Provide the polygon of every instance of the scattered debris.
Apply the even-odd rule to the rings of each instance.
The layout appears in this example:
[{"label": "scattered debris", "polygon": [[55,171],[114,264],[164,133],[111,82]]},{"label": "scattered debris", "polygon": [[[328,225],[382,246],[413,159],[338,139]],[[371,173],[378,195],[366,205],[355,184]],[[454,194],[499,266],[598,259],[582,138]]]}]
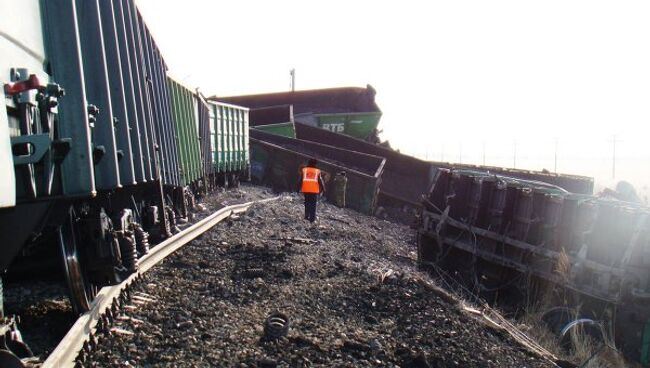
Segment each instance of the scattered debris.
[{"label": "scattered debris", "polygon": [[274,312],[267,318],[264,325],[264,329],[265,337],[271,340],[278,339],[287,335],[289,328],[290,323],[288,317],[284,313],[278,312]]},{"label": "scattered debris", "polygon": [[[89,358],[90,366],[119,366],[118,362],[128,361],[134,366],[148,366],[323,367],[552,367],[551,363],[530,352],[510,336],[488,326],[462,310],[458,301],[435,286],[427,275],[417,271],[414,232],[406,226],[387,222],[326,204],[319,205],[320,220],[314,225],[302,220],[302,200],[296,194],[265,206],[254,207],[254,215],[243,214],[229,226],[223,222],[204,236],[185,247],[147,274],[140,291],[157,300],[145,307],[123,312],[143,322],[137,325],[125,320],[121,328],[134,331],[134,335],[100,335],[98,347]],[[284,335],[274,339],[263,338],[268,332],[263,322],[276,310],[291,316],[291,327]],[[263,278],[244,277],[244,270],[264,270]],[[178,268],[172,265],[181,260],[192,267]],[[346,224],[329,218],[351,219]],[[197,267],[200,262],[208,264],[205,268]],[[372,234],[382,242],[373,241]]]}]

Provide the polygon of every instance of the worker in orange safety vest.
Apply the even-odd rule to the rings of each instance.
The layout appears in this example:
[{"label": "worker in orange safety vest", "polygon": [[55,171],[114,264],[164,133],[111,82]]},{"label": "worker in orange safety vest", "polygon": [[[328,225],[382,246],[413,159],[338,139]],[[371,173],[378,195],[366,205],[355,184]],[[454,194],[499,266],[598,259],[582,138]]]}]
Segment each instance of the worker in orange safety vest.
[{"label": "worker in orange safety vest", "polygon": [[305,167],[304,166],[301,170],[298,188],[304,195],[305,215],[305,219],[313,223],[316,219],[316,209],[318,197],[320,194],[324,193],[325,187],[320,170],[315,166],[319,163],[314,159],[310,159]]}]

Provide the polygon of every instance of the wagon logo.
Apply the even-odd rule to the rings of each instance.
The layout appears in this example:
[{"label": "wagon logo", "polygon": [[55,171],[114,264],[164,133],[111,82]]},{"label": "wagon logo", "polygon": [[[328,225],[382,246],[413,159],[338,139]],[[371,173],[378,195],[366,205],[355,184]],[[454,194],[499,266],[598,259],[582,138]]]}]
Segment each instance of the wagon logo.
[{"label": "wagon logo", "polygon": [[328,130],[338,133],[343,133],[344,131],[344,123],[325,123],[327,124],[322,124],[322,128]]}]

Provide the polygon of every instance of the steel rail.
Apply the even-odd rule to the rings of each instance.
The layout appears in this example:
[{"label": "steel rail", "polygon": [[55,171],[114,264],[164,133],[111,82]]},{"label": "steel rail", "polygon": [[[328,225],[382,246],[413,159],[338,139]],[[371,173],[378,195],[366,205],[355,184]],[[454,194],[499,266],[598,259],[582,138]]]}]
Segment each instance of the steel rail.
[{"label": "steel rail", "polygon": [[211,215],[153,247],[150,252],[138,261],[138,271],[130,275],[127,279],[116,285],[103,287],[98,293],[92,303],[90,311],[82,314],[43,364],[40,368],[53,368],[74,367],[78,355],[95,330],[99,320],[124,290],[143,274],[175,251],[196,238],[223,220],[234,214],[245,212],[252,205],[276,200],[281,197],[271,198],[227,206],[218,210]]}]

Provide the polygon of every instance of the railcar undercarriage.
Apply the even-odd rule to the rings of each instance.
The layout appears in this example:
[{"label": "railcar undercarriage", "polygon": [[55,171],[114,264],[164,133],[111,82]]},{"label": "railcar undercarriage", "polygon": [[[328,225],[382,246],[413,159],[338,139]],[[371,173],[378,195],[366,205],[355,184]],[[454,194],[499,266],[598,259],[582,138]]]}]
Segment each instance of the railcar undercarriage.
[{"label": "railcar undercarriage", "polygon": [[647,358],[650,318],[647,304],[650,300],[650,225],[648,209],[635,204],[570,193],[547,184],[496,176],[482,172],[440,170],[428,197],[424,198],[418,234],[419,263],[424,266],[442,267],[453,272],[488,301],[515,299],[517,304],[544,306],[548,311],[545,317],[562,337],[577,327],[593,326],[604,339],[613,339],[624,354],[635,360]]}]

